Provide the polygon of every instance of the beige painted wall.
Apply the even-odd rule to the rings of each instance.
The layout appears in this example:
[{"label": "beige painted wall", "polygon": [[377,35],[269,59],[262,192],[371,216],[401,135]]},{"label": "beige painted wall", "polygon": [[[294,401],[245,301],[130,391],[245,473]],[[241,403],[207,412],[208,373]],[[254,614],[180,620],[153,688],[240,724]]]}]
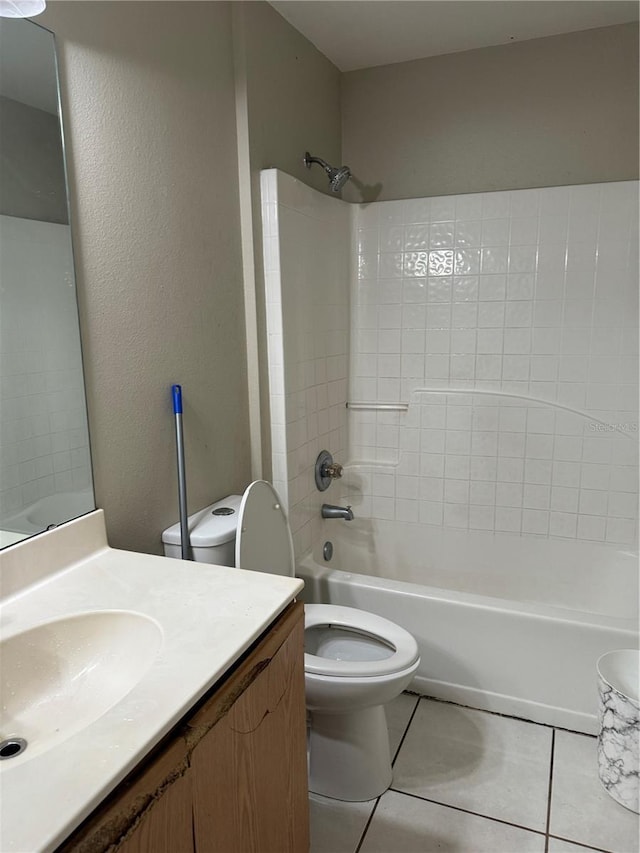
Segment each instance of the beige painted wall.
[{"label": "beige painted wall", "polygon": [[[637,175],[637,41],[633,27],[615,27],[343,75],[341,119],[339,71],[265,2],[73,2],[52,2],[40,21],[55,32],[61,53],[72,197],[72,208],[97,504],[105,509],[113,546],[159,552],[161,529],[177,519],[174,437],[169,387],[178,380],[184,387],[190,510],[245,486],[251,475],[248,389],[255,414],[262,399],[262,428],[255,417],[252,441],[263,445],[265,476],[270,476],[261,236],[258,179],[260,169],[274,166],[328,193],[326,179],[321,169],[306,170],[301,159],[306,148],[332,162],[348,162],[364,183],[383,182],[382,198],[629,178]],[[243,267],[249,322],[245,337]],[[244,341],[250,353],[248,378]]]},{"label": "beige painted wall", "polygon": [[[254,459],[262,459],[254,474],[271,478],[271,453],[269,423],[269,403],[265,322],[260,185],[260,170],[275,167],[325,193],[331,193],[324,171],[317,165],[308,170],[302,161],[306,150],[332,163],[339,163],[341,155],[340,71],[268,4],[261,1],[233,3],[239,138],[239,167],[241,202],[243,211],[243,235],[248,318],[249,388],[252,410]],[[255,413],[260,410],[260,423]]]},{"label": "beige painted wall", "polygon": [[[343,75],[343,157],[359,180],[368,187],[368,198],[378,190],[378,200],[632,179],[638,177],[638,28],[634,23],[351,72]],[[346,200],[363,200],[352,183],[343,193]]]},{"label": "beige painted wall", "polygon": [[113,546],[159,553],[161,530],[178,519],[174,433],[170,386],[179,381],[184,387],[189,511],[244,487],[249,479],[249,447],[231,23],[229,3],[175,2],[76,2],[52,2],[40,21],[55,32],[62,59],[64,107],[72,190],[72,211],[97,505],[105,509],[110,542]]},{"label": "beige painted wall", "polygon": [[323,192],[330,192],[325,172],[317,165],[309,170],[302,164],[305,150],[332,163],[340,162],[341,141],[340,71],[267,3],[259,0],[255,2],[232,3],[238,29],[243,31],[249,125],[251,169],[278,168]]}]

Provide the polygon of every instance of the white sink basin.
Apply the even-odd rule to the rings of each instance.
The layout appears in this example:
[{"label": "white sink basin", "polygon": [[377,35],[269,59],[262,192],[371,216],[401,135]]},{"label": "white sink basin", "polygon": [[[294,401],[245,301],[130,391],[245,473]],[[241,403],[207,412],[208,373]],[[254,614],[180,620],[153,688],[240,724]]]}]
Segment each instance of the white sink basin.
[{"label": "white sink basin", "polygon": [[[0,769],[4,771],[37,755],[66,739],[95,721],[129,693],[151,667],[162,644],[162,630],[153,619],[133,611],[108,610],[86,612],[43,624],[8,638],[0,643],[0,696],[2,700],[0,715]],[[26,741],[26,748],[21,752],[19,739]],[[18,746],[6,744],[15,739]]]}]

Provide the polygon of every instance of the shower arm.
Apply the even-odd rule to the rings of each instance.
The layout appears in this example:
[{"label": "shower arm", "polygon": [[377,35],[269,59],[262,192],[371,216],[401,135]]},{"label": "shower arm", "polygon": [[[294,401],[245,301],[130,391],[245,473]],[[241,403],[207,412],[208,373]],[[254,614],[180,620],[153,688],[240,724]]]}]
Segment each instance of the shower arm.
[{"label": "shower arm", "polygon": [[305,153],[304,162],[307,168],[310,169],[312,164],[316,163],[322,166],[322,167],[328,174],[332,171],[332,167],[325,161],[321,158],[313,156],[307,151]]}]

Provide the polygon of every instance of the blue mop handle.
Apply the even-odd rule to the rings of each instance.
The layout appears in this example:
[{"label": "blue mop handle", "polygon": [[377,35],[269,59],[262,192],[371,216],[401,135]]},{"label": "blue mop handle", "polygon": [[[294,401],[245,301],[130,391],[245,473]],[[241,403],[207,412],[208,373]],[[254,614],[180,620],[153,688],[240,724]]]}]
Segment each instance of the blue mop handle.
[{"label": "blue mop handle", "polygon": [[180,385],[177,384],[172,386],[173,404],[174,414],[182,414],[182,390]]},{"label": "blue mop handle", "polygon": [[186,482],[186,475],[182,418],[182,390],[180,384],[172,385],[173,407],[175,419],[176,439],[178,482],[181,539],[181,557],[186,560],[190,559]]}]

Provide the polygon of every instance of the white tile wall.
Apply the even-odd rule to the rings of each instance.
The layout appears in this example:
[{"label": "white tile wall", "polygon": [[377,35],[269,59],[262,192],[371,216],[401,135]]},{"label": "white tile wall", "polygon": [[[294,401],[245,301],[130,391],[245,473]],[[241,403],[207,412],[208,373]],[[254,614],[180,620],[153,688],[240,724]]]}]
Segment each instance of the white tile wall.
[{"label": "white tile wall", "polygon": [[277,170],[266,170],[261,176],[271,415],[273,482],[288,510],[296,554],[301,554],[310,548],[320,529],[320,506],[326,496],[316,490],[314,479],[314,465],[319,452],[327,448],[338,461],[345,461],[347,436],[346,408],[349,349],[350,211],[349,204],[327,197]]},{"label": "white tile wall", "polygon": [[[638,422],[638,182],[625,182],[377,203],[355,208],[351,339],[350,400],[410,403],[407,413],[351,411],[349,417],[350,459],[368,464],[357,469],[358,492],[345,489],[343,496],[365,514],[456,527],[603,541],[624,545],[637,544]],[[461,394],[472,389],[520,396]]]},{"label": "white tile wall", "polygon": [[73,491],[91,486],[91,476],[85,404],[69,226],[0,215],[0,277],[2,288],[2,313],[0,317],[0,518],[10,516],[39,499],[58,492]]}]

